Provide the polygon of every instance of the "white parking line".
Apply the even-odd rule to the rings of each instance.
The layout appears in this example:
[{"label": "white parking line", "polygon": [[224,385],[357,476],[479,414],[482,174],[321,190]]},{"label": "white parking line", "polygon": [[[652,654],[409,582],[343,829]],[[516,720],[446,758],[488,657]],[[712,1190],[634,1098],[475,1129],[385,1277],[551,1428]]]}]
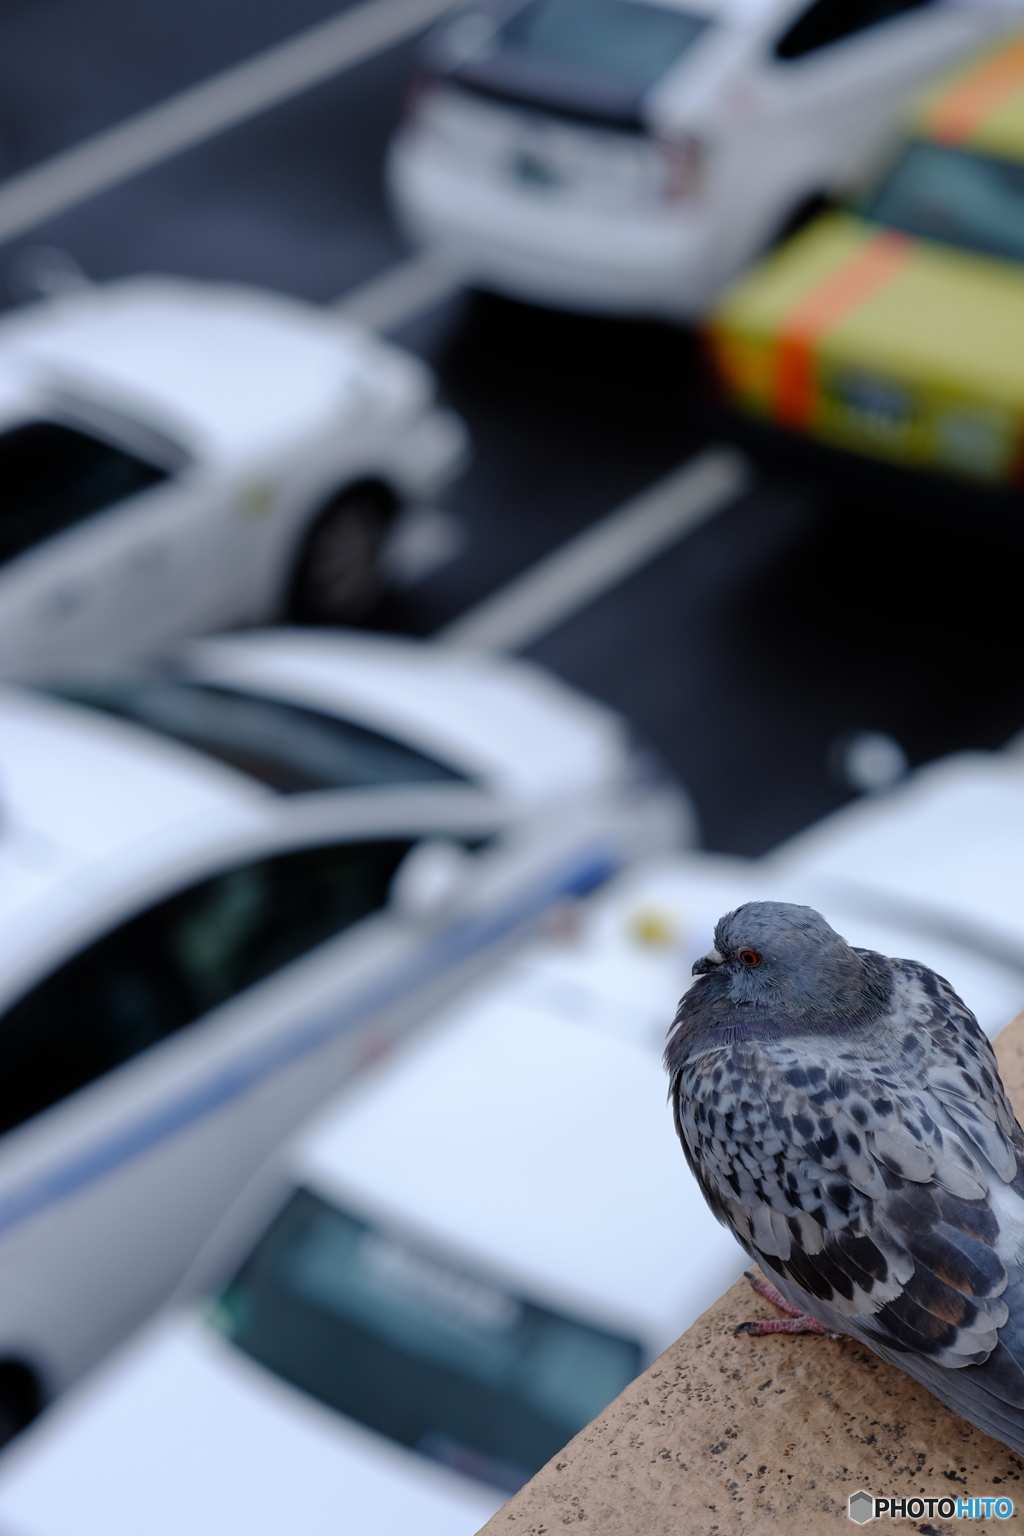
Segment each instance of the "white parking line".
[{"label": "white parking line", "polygon": [[295,96],[419,32],[453,6],[454,0],[369,0],[199,84],[189,88],[66,151],[0,183],[0,241],[7,241],[84,201]]},{"label": "white parking line", "polygon": [[459,290],[462,284],[455,270],[435,255],[420,254],[394,264],[356,288],[345,293],[331,306],[335,311],[373,330],[384,333],[395,329],[419,313],[441,303]]},{"label": "white parking line", "polygon": [[435,634],[441,644],[466,649],[513,651],[522,650],[645,565],[653,557],[733,502],[750,484],[748,461],[735,450],[715,447],[705,451],[568,542]]}]

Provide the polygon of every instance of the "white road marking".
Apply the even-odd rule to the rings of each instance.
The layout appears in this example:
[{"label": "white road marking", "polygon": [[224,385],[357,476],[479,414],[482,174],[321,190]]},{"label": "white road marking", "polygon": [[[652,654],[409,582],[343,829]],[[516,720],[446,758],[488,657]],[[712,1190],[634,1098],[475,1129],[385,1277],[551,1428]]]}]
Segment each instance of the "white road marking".
[{"label": "white road marking", "polygon": [[459,290],[463,284],[454,268],[433,254],[423,253],[394,264],[356,288],[345,293],[331,305],[336,312],[372,330],[385,333],[395,329],[421,312],[441,303]]},{"label": "white road marking", "polygon": [[639,569],[682,536],[709,520],[744,492],[751,478],[745,457],[733,449],[716,447],[706,450],[575,537],[435,634],[437,642],[464,649],[515,651],[524,649]]},{"label": "white road marking", "polygon": [[421,31],[452,7],[453,0],[368,0],[170,98],[0,183],[0,241],[7,241],[90,198],[288,100]]}]

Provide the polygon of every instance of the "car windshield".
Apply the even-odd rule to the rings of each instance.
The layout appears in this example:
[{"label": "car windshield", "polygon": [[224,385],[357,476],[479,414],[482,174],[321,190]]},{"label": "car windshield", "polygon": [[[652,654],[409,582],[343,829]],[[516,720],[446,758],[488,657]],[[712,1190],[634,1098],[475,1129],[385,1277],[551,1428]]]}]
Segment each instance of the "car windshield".
[{"label": "car windshield", "polygon": [[464,782],[464,776],[433,758],[377,732],[308,707],[234,689],[179,678],[148,677],[58,691],[60,697],[138,723],[208,754],[283,794],[322,790],[418,783]]},{"label": "car windshield", "polygon": [[910,144],[863,208],[868,219],[911,235],[1018,262],[1024,262],[1024,163],[992,156],[961,148],[920,141]]},{"label": "car windshield", "polygon": [[58,423],[37,420],[0,433],[0,562],[7,561],[58,533],[166,479],[167,472],[125,450]]},{"label": "car windshield", "polygon": [[445,1465],[510,1492],[518,1488],[634,1378],[642,1364],[639,1344],[506,1293],[431,1252],[384,1234],[305,1190],[297,1191],[213,1309],[215,1322],[236,1345],[281,1377],[368,1427]]},{"label": "car windshield", "polygon": [[455,17],[444,32],[458,78],[472,87],[517,101],[547,106],[556,112],[641,127],[638,104],[643,94],[690,46],[709,23],[703,16],[641,0],[528,0],[497,28],[483,12]]}]

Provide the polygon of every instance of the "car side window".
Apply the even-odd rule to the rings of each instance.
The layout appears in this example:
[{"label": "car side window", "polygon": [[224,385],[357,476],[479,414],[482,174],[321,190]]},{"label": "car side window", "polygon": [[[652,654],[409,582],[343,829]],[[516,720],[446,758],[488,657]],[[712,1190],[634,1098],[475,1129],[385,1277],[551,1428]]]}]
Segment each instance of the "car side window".
[{"label": "car side window", "polygon": [[861,31],[866,30],[900,14],[931,4],[935,0],[813,0],[776,42],[774,53],[781,60],[792,60],[809,54]]},{"label": "car side window", "polygon": [[149,908],[76,955],[14,1004],[0,1019],[0,1132],[7,1131],[127,1061],[384,905],[393,875],[414,843],[399,839],[312,847],[252,862],[203,881]]},{"label": "car side window", "polygon": [[167,478],[167,471],[103,440],[59,423],[40,421],[25,424],[0,434],[0,563],[8,560],[61,531]]}]

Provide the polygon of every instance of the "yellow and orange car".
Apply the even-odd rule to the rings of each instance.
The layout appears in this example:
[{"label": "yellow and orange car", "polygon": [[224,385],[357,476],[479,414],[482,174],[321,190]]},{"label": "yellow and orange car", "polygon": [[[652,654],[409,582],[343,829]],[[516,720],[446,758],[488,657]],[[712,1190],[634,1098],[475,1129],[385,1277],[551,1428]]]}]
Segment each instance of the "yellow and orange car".
[{"label": "yellow and orange car", "polygon": [[997,482],[1024,483],[1024,34],[944,78],[918,102],[902,147],[880,180],[854,207],[822,215],[726,291],[706,324],[706,337],[729,403],[781,427],[872,456]]}]

